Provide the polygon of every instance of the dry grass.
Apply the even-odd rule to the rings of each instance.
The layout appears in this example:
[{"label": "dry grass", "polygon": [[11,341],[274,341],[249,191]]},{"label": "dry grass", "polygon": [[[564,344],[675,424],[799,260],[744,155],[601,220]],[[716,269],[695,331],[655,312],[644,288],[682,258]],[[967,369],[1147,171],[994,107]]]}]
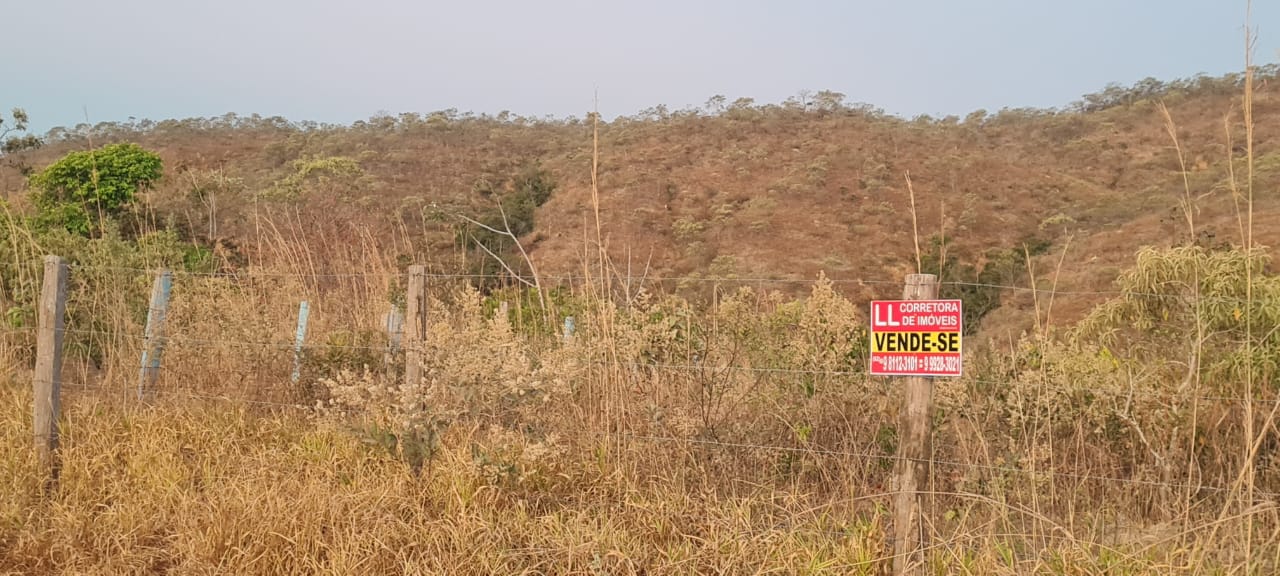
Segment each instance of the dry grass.
[{"label": "dry grass", "polygon": [[[282,414],[253,413],[225,405],[168,404],[151,408],[124,408],[86,395],[68,407],[62,474],[56,493],[42,500],[25,432],[31,399],[22,386],[5,385],[0,403],[0,468],[10,489],[0,499],[0,571],[27,574],[235,573],[239,574],[396,573],[425,574],[669,574],[711,573],[878,574],[887,566],[881,516],[854,485],[842,496],[814,494],[803,489],[735,482],[701,472],[694,463],[708,456],[688,448],[633,442],[621,453],[596,458],[589,452],[534,456],[535,464],[520,480],[497,480],[476,461],[471,446],[502,442],[495,433],[456,432],[431,469],[416,477],[401,462],[376,455],[335,424]],[[1176,547],[1144,546],[1154,533],[1123,528],[1130,543],[1106,546],[1058,537],[1038,555],[1027,555],[1028,538],[1011,532],[1012,516],[1006,512],[956,527],[931,550],[938,571],[961,574],[1189,574]]]},{"label": "dry grass", "polygon": [[[349,573],[355,571],[426,573],[784,573],[877,574],[886,569],[891,436],[898,395],[892,387],[851,374],[850,348],[865,338],[857,307],[821,281],[803,301],[745,291],[720,295],[710,311],[645,293],[630,307],[609,306],[608,333],[587,307],[577,337],[565,344],[487,314],[484,298],[470,289],[438,287],[433,297],[424,384],[407,387],[395,371],[340,354],[350,343],[330,341],[381,310],[355,296],[384,283],[382,274],[331,286],[261,272],[252,278],[182,276],[176,286],[161,404],[143,407],[130,401],[137,349],[128,338],[108,338],[112,371],[68,374],[61,479],[53,494],[42,499],[28,435],[31,402],[25,374],[11,369],[0,409],[0,473],[13,488],[0,499],[0,569],[23,573]],[[1189,574],[1241,568],[1241,546],[1201,539],[1220,494],[1191,491],[1142,450],[1114,452],[1127,441],[1091,429],[1124,416],[1159,447],[1187,437],[1160,424],[1180,412],[1158,398],[1142,398],[1132,413],[1107,407],[1128,395],[1123,373],[1098,365],[1094,356],[1036,337],[996,368],[974,374],[1006,374],[1003,384],[977,377],[938,383],[940,411],[928,557],[942,574]],[[289,345],[296,300],[305,294],[315,306],[314,348],[303,383],[289,384]],[[1265,505],[1223,518],[1223,526],[1248,527],[1259,551],[1276,545],[1277,508]],[[1237,459],[1195,468],[1199,486],[1220,485],[1237,467]],[[1230,401],[1201,403],[1201,419],[1229,419]],[[321,410],[244,403],[323,401]],[[228,395],[227,401],[189,401],[189,393]],[[126,335],[142,329],[122,314],[117,327]],[[409,441],[424,429],[438,434],[418,445]],[[382,443],[390,431],[402,441],[389,451]],[[1084,385],[1097,401],[1078,402]]]}]

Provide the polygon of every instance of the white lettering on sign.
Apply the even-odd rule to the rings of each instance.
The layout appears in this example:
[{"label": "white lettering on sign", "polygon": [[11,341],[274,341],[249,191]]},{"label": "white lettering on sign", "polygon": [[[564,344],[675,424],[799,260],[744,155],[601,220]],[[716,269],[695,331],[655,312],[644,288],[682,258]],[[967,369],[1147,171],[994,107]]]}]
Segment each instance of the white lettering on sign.
[{"label": "white lettering on sign", "polygon": [[941,313],[954,314],[960,312],[960,307],[955,301],[926,301],[922,302],[908,301],[904,301],[899,303],[899,311],[903,313]]},{"label": "white lettering on sign", "polygon": [[886,316],[882,319],[880,316],[880,309],[876,307],[873,311],[874,316],[873,319],[873,325],[881,327],[898,326],[902,325],[893,319],[893,308],[885,308]]},{"label": "white lettering on sign", "polygon": [[912,372],[918,370],[919,358],[914,356],[891,356],[884,359],[884,366],[885,370],[899,372]]}]

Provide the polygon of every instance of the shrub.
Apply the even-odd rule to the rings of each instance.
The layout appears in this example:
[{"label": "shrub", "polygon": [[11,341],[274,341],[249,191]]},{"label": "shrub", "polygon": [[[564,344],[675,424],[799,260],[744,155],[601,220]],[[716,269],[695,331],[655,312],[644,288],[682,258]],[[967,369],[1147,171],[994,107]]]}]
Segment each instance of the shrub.
[{"label": "shrub", "polygon": [[274,199],[296,199],[310,190],[316,189],[324,192],[347,191],[356,186],[358,181],[366,176],[357,159],[341,156],[332,157],[317,157],[295,160],[292,165],[293,171],[275,183],[265,196]]},{"label": "shrub", "polygon": [[30,183],[38,191],[33,198],[40,211],[36,221],[44,228],[59,227],[86,236],[101,224],[94,226],[94,214],[104,217],[116,217],[133,202],[138,191],[162,177],[162,162],[158,155],[133,143],[122,143],[103,147],[97,150],[72,152],[32,177]]},{"label": "shrub", "polygon": [[[474,220],[496,231],[509,230],[516,238],[534,231],[536,210],[548,201],[557,187],[549,173],[536,164],[530,164],[503,182],[494,183],[484,178],[475,184],[476,191],[483,197],[494,198],[497,205],[486,208],[479,213]],[[485,250],[501,257],[510,255],[513,248],[511,238],[505,234],[468,223],[457,228],[457,242],[470,248],[477,244],[483,247],[477,255],[479,264],[472,272],[483,276],[496,275],[503,270]],[[491,289],[494,283],[477,282]]]},{"label": "shrub", "polygon": [[[962,260],[959,255],[948,253],[946,260],[942,261],[943,241],[934,236],[930,241],[930,249],[922,255],[922,269],[930,274],[941,269],[939,297],[946,299],[961,299],[964,305],[963,331],[967,336],[976,333],[984,317],[1002,305],[1002,285],[1008,285],[1020,281],[1026,272],[1025,255],[1022,248],[992,249],[985,254],[984,262],[980,267]],[[1032,256],[1041,254],[1048,248],[1048,244],[1033,238],[1026,247]]]},{"label": "shrub", "polygon": [[672,222],[672,229],[677,239],[683,242],[691,242],[704,230],[705,224],[688,217],[682,217]]}]

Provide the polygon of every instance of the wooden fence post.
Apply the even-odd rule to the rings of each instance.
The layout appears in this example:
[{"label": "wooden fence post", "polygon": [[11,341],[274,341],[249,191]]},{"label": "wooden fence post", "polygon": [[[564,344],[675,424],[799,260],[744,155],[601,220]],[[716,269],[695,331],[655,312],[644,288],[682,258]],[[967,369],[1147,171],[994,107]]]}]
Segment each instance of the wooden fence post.
[{"label": "wooden fence post", "polygon": [[300,380],[302,357],[302,350],[305,340],[309,315],[309,305],[308,301],[304,300],[300,302],[295,336],[294,353],[294,360],[293,371],[291,377],[291,382],[295,384]]},{"label": "wooden fence post", "polygon": [[159,374],[165,343],[165,325],[172,284],[172,274],[168,269],[160,271],[153,284],[148,311],[147,321],[144,334],[144,346],[142,354],[138,395],[139,400],[147,400],[155,395],[155,384]]},{"label": "wooden fence post", "polygon": [[66,284],[68,272],[66,264],[60,257],[51,255],[44,258],[44,275],[38,313],[37,358],[33,381],[34,397],[34,446],[38,455],[41,472],[51,481],[56,481],[58,470],[57,451],[59,440],[60,393],[63,348]]},{"label": "wooden fence post", "polygon": [[427,337],[427,311],[428,303],[425,265],[414,265],[409,267],[406,295],[406,324],[404,349],[406,354],[405,383],[409,390],[421,384],[423,347]]},{"label": "wooden fence post", "polygon": [[[927,377],[907,377],[905,381],[904,406],[900,417],[898,455],[895,473],[896,486],[894,520],[895,530],[894,573],[900,575],[912,572],[924,574],[924,558],[920,548],[925,545],[920,492],[925,486],[931,470],[932,442],[930,426],[933,409],[933,380]],[[936,300],[938,293],[937,276],[929,274],[911,274],[906,277],[903,300]]]}]

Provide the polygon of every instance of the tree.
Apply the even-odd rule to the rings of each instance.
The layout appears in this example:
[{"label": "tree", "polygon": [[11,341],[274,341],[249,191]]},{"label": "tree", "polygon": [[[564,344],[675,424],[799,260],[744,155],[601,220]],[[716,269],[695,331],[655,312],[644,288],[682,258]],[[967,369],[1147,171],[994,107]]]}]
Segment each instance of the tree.
[{"label": "tree", "polygon": [[[499,274],[502,270],[513,271],[506,261],[513,247],[528,261],[518,238],[534,231],[536,209],[549,201],[557,186],[549,173],[536,162],[525,166],[518,172],[498,183],[483,180],[476,183],[475,188],[478,193],[493,200],[495,205],[472,218],[460,215],[455,215],[466,224],[458,229],[459,239],[464,244],[473,245],[486,256],[478,260],[479,267],[475,272],[482,275]],[[494,283],[479,282],[482,285]]]},{"label": "tree", "polygon": [[59,226],[87,236],[95,219],[89,215],[96,214],[100,218],[117,216],[133,202],[138,191],[162,177],[162,161],[158,155],[133,143],[122,143],[103,147],[97,150],[72,152],[32,177],[29,182],[36,190],[33,200],[40,211],[38,221],[47,226]]},{"label": "tree", "polygon": [[714,95],[708,99],[705,105],[707,111],[711,114],[718,114],[724,111],[726,107],[727,99],[724,95]]},{"label": "tree", "polygon": [[985,316],[1003,305],[1003,285],[1007,285],[1025,275],[1025,254],[1035,256],[1044,253],[1048,248],[1048,243],[1031,237],[1023,248],[991,249],[982,255],[980,266],[966,261],[950,251],[950,239],[942,239],[935,236],[930,238],[930,248],[923,254],[921,269],[927,273],[937,273],[941,282],[939,297],[947,299],[959,299],[963,301],[965,311],[962,329],[965,335],[976,334]]},{"label": "tree", "polygon": [[974,126],[983,124],[988,118],[988,112],[984,109],[980,109],[969,113],[965,118],[963,122],[967,125],[974,125]]},{"label": "tree", "polygon": [[[0,156],[9,156],[24,151],[39,148],[43,143],[40,138],[32,134],[27,133],[29,119],[27,113],[21,108],[12,108],[10,122],[0,115]],[[6,160],[24,175],[29,175],[31,168],[20,158],[6,158]]]},{"label": "tree", "polygon": [[828,90],[821,90],[814,97],[814,103],[817,109],[824,112],[836,112],[845,108],[845,101],[846,95],[839,92]]},{"label": "tree", "polygon": [[[42,141],[36,136],[26,133],[28,127],[29,117],[23,108],[13,108],[11,112],[11,120],[6,127],[6,119],[0,115],[0,154],[8,154],[39,147]],[[10,135],[18,132],[24,133],[20,135]]]}]

